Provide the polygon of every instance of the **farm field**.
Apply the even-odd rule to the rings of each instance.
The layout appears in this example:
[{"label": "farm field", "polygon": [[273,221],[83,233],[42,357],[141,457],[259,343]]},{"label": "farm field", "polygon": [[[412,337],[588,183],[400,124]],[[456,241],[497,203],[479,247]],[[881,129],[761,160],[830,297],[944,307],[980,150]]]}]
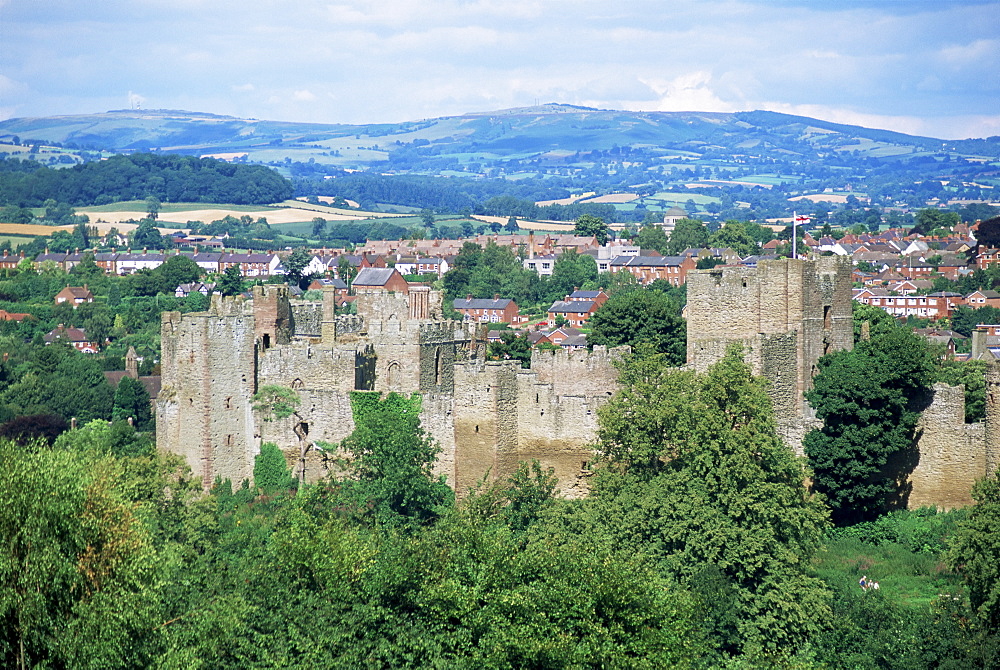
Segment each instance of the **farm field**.
[{"label": "farm field", "polygon": [[[198,221],[206,223],[229,216],[239,217],[248,215],[254,218],[265,217],[270,224],[309,222],[317,216],[332,220],[356,220],[374,217],[391,217],[396,215],[341,209],[319,205],[315,205],[295,200],[290,200],[273,206],[265,207],[257,206],[199,203],[166,203],[162,205],[157,220],[159,224],[179,224],[170,228],[180,227],[190,221]],[[118,226],[121,231],[128,220],[141,218],[146,211],[146,204],[142,201],[129,201],[109,205],[79,208],[76,213],[89,215],[92,225],[108,224]]]},{"label": "farm field", "polygon": [[4,223],[0,223],[0,234],[35,237],[33,236],[51,236],[55,231],[60,229],[59,227],[34,224]]}]

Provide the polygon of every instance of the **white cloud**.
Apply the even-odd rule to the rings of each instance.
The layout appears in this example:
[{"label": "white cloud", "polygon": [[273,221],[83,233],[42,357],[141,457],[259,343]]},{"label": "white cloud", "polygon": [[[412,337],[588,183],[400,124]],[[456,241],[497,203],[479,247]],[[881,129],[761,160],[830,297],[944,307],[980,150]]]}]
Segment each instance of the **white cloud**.
[{"label": "white cloud", "polygon": [[317,96],[309,90],[295,90],[292,95],[292,100],[299,102],[311,102],[316,100]]},{"label": "white cloud", "polygon": [[653,79],[641,81],[649,86],[658,98],[649,111],[691,111],[724,112],[738,111],[734,105],[721,99],[711,88],[712,74],[707,71],[695,71],[683,74],[670,80]]}]

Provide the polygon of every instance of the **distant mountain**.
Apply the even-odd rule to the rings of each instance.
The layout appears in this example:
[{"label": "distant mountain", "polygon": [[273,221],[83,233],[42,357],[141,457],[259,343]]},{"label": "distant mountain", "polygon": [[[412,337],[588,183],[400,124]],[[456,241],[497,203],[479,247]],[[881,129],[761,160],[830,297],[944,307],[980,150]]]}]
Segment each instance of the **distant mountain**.
[{"label": "distant mountain", "polygon": [[560,104],[545,105],[390,124],[349,125],[278,122],[172,110],[118,110],[100,114],[8,119],[0,123],[0,139],[17,136],[23,144],[35,140],[71,148],[108,150],[113,152],[160,151],[194,154],[247,154],[249,160],[266,162],[285,157],[351,167],[362,167],[394,161],[392,155],[411,163],[443,156],[461,155],[489,160],[546,156],[551,153],[607,151],[623,147],[691,152],[692,157],[719,152],[782,157],[791,154],[806,159],[818,159],[826,155],[858,152],[862,156],[886,158],[926,151],[1000,158],[1000,139],[948,141],[764,111],[733,113],[665,112],[634,112],[596,109]]}]

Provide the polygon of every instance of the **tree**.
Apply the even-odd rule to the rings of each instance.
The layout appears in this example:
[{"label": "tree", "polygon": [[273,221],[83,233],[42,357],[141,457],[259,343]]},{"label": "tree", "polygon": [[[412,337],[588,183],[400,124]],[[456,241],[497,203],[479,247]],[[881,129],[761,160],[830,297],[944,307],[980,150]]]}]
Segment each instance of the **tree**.
[{"label": "tree", "polygon": [[677,255],[690,248],[703,248],[708,245],[709,233],[706,227],[700,220],[685,218],[676,222],[675,227],[670,236],[668,250],[671,255]]},{"label": "tree", "polygon": [[197,282],[204,272],[190,256],[175,254],[168,257],[166,261],[156,269],[162,277],[163,292],[173,293],[179,284]]},{"label": "tree", "polygon": [[554,300],[561,299],[576,289],[596,281],[598,276],[598,269],[597,264],[593,257],[588,254],[579,254],[574,248],[559,255],[554,263],[551,284],[550,297]]},{"label": "tree", "polygon": [[603,245],[607,243],[609,236],[609,230],[607,225],[603,219],[589,214],[584,214],[576,219],[574,230],[575,234],[581,236],[594,236],[597,240],[599,244]]},{"label": "tree", "polygon": [[654,224],[643,226],[636,237],[634,238],[633,243],[643,249],[652,249],[664,254],[668,252],[670,245],[667,237],[662,225]]},{"label": "tree", "polygon": [[518,232],[519,228],[516,217],[510,216],[505,226],[505,231],[513,234]]},{"label": "tree", "polygon": [[319,239],[322,239],[326,233],[327,223],[326,219],[319,217],[312,218],[312,237]]},{"label": "tree", "polygon": [[278,446],[271,442],[266,442],[261,445],[260,452],[255,456],[253,473],[255,485],[268,495],[289,489],[292,485],[294,480],[286,462],[284,455]]},{"label": "tree", "polygon": [[813,488],[827,497],[832,508],[834,521],[842,525],[870,519],[901,504],[905,494],[902,483],[915,464],[915,428],[924,395],[933,378],[933,360],[924,341],[901,327],[860,342],[851,350],[840,350],[819,359],[819,372],[814,379],[814,388],[806,392],[806,397],[824,426],[809,432],[804,439],[804,448],[814,474]]},{"label": "tree", "polygon": [[808,563],[823,542],[827,513],[821,500],[804,489],[807,472],[777,434],[772,405],[763,379],[753,377],[739,347],[731,347],[726,356],[705,374],[669,367],[665,356],[644,350],[621,361],[621,390],[600,410],[597,448],[602,464],[595,478],[592,497],[584,503],[597,535],[627,552],[643,552],[658,562],[661,572],[693,590],[702,599],[709,617],[706,622],[719,648],[751,654],[790,655],[820,629],[829,615],[827,588],[812,574]]},{"label": "tree", "polygon": [[971,605],[982,621],[994,631],[1000,630],[1000,533],[996,532],[1000,524],[1000,481],[995,475],[976,483],[973,488],[972,495],[976,503],[969,512],[968,518],[959,526],[947,555],[949,566],[961,573],[968,588]]},{"label": "tree", "polygon": [[165,244],[161,234],[155,226],[152,219],[144,219],[133,232],[133,246],[138,247],[152,249],[161,249],[165,248]]},{"label": "tree", "polygon": [[154,195],[149,195],[145,200],[147,214],[147,218],[155,221],[158,217],[161,207],[161,203],[158,197]]},{"label": "tree", "polygon": [[230,265],[222,274],[216,289],[224,296],[233,296],[238,295],[244,291],[244,282],[239,267],[235,265]]},{"label": "tree", "polygon": [[152,429],[153,420],[150,397],[142,383],[130,377],[126,376],[121,379],[115,392],[112,413],[112,421],[127,421],[130,417],[134,421],[133,426],[140,431],[147,431]]},{"label": "tree", "polygon": [[758,252],[759,248],[757,242],[746,229],[743,222],[731,220],[726,222],[718,231],[709,238],[708,245],[712,247],[731,249],[742,257],[748,256]]},{"label": "tree", "polygon": [[301,247],[294,250],[283,261],[286,271],[286,275],[289,285],[296,285],[303,289],[311,279],[311,275],[304,274],[305,269],[313,259],[312,254],[306,249]]},{"label": "tree", "polygon": [[649,344],[659,353],[666,355],[669,365],[682,365],[686,359],[686,325],[680,315],[680,307],[666,295],[658,291],[640,289],[618,292],[611,296],[592,316],[589,323],[592,329],[588,342],[593,345],[619,346],[624,345],[636,347],[643,343]]},{"label": "tree", "polygon": [[452,503],[454,494],[442,478],[434,477],[431,469],[439,449],[420,427],[420,396],[416,394],[409,398],[390,392],[383,400],[377,392],[353,392],[350,399],[356,428],[339,446],[354,457],[351,466],[354,477],[341,481],[343,501],[350,503],[356,511],[379,527],[394,528],[415,528],[435,520]]},{"label": "tree", "polygon": [[531,354],[531,345],[526,335],[517,335],[511,330],[502,330],[499,335],[501,340],[489,343],[488,356],[490,360],[518,360],[522,368],[530,368]]},{"label": "tree", "polygon": [[133,504],[123,494],[122,472],[111,457],[56,448],[23,448],[0,440],[0,501],[0,612],[6,625],[0,628],[0,662],[5,667],[80,667],[102,657],[112,667],[147,667],[152,664],[150,639],[157,635],[159,586],[149,575],[157,574],[156,557],[148,533]]}]

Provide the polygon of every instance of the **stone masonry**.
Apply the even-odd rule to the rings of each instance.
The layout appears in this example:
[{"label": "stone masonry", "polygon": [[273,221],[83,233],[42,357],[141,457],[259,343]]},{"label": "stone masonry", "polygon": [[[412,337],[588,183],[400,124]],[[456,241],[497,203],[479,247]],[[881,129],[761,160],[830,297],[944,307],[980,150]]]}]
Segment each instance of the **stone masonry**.
[{"label": "stone masonry", "polygon": [[[283,450],[290,465],[312,480],[324,475],[330,465],[316,443],[335,444],[350,434],[354,426],[350,403],[352,390],[422,394],[421,424],[442,448],[436,468],[460,492],[485,479],[513,473],[519,461],[538,458],[545,467],[554,467],[564,494],[577,495],[585,488],[586,463],[591,459],[589,444],[596,432],[596,411],[615,391],[614,353],[599,347],[593,352],[536,352],[529,370],[514,362],[485,361],[468,325],[441,319],[441,293],[417,286],[406,295],[377,290],[358,293],[358,315],[333,315],[333,291],[325,292],[323,303],[290,303],[285,287],[255,287],[252,301],[214,296],[208,312],[192,314],[165,313],[162,322],[164,384],[157,404],[158,446],[183,455],[206,486],[219,477],[237,482],[252,476],[253,462],[262,442],[273,441]],[[295,389],[301,401],[294,415],[274,421],[253,410],[252,395],[269,384]]]},{"label": "stone masonry", "polygon": [[[334,315],[334,290],[325,290],[322,302],[291,302],[284,286],[255,287],[252,301],[214,296],[208,312],[191,314],[165,313],[162,318],[162,388],[157,403],[157,445],[183,455],[207,487],[218,477],[236,482],[252,477],[253,462],[262,442],[273,441],[285,452],[289,465],[309,479],[321,478],[331,466],[318,444],[336,444],[354,430],[349,394],[355,390],[422,394],[421,424],[442,448],[436,468],[458,492],[513,472],[519,461],[538,459],[544,467],[554,467],[563,495],[584,494],[598,410],[616,390],[615,350],[534,352],[529,370],[512,361],[487,361],[471,326],[442,319],[441,293],[415,286],[406,294],[377,290],[358,291],[356,315]],[[781,435],[799,454],[805,431],[820,424],[803,399],[821,355],[853,345],[849,262],[836,259],[763,261],[756,267],[722,267],[688,274],[688,364],[701,372],[721,357],[730,343],[739,342],[755,372],[769,380]],[[1000,369],[993,367],[987,377],[987,421],[983,424],[965,425],[962,389],[938,385],[934,390],[920,424],[919,457],[909,479],[909,506],[953,507],[970,503],[971,482],[995,470],[1000,452]],[[269,384],[294,389],[302,400],[295,414],[275,422],[253,410],[252,395]]]}]

